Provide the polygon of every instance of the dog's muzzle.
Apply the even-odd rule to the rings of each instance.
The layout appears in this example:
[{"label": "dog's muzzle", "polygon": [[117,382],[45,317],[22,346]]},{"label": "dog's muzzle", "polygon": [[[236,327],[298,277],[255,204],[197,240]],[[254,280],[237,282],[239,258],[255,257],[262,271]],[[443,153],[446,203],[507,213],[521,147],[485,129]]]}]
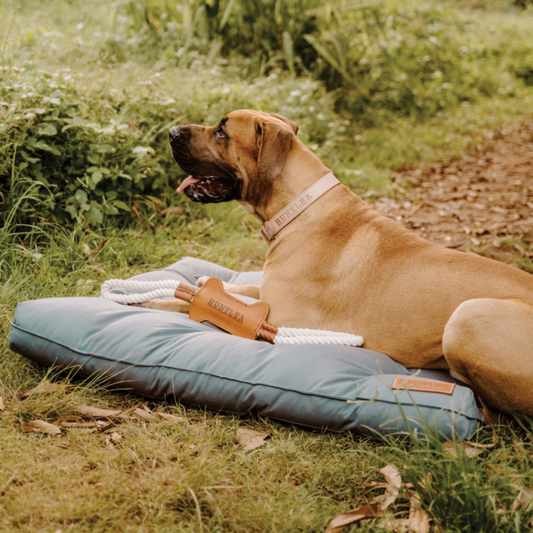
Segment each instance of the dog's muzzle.
[{"label": "dog's muzzle", "polygon": [[202,161],[192,155],[191,150],[191,129],[187,126],[175,126],[169,130],[169,138],[173,157],[182,169],[191,175],[183,181],[177,191],[179,193],[184,192],[191,200],[201,203],[218,203],[240,198],[241,184],[237,178],[227,175],[212,161]]}]

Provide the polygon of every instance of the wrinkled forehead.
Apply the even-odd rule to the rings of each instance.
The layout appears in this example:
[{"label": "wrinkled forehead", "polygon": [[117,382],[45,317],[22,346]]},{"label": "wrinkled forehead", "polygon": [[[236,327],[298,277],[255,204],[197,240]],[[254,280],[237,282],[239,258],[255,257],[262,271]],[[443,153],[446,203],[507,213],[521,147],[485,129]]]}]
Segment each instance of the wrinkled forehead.
[{"label": "wrinkled forehead", "polygon": [[266,121],[269,122],[275,122],[284,127],[288,126],[281,120],[268,113],[260,111],[248,110],[237,110],[229,113],[221,120],[221,124],[227,129],[228,133],[237,132],[237,131],[242,134],[256,134],[256,125],[258,121],[262,123]]}]

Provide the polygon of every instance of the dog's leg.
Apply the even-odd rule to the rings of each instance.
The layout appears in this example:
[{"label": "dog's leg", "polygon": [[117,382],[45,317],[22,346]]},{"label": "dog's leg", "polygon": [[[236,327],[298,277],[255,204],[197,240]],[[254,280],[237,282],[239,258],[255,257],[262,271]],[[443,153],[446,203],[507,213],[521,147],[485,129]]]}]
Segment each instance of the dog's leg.
[{"label": "dog's leg", "polygon": [[[173,300],[165,300],[156,298],[145,302],[132,305],[139,307],[182,313],[189,314],[190,303],[184,301],[179,299]],[[225,291],[232,294],[248,296],[259,300],[260,296],[260,287],[253,285],[246,285],[238,286],[223,282]],[[203,276],[198,278],[197,283],[200,288],[209,277]]]},{"label": "dog's leg", "polygon": [[[227,293],[246,296],[260,300],[260,287],[258,286],[249,284],[245,285],[233,285],[227,282],[223,282],[224,289]],[[201,276],[197,278],[196,285],[201,288],[205,282],[208,278],[208,276]]]},{"label": "dog's leg", "polygon": [[443,351],[451,370],[459,374],[488,405],[503,413],[522,413],[533,416],[533,305],[517,300],[476,299],[464,302],[457,308],[446,325],[443,338]]},{"label": "dog's leg", "polygon": [[169,300],[165,300],[157,298],[142,303],[136,304],[130,304],[137,307],[154,309],[175,312],[183,313],[188,314],[191,304],[185,301],[179,299]]}]

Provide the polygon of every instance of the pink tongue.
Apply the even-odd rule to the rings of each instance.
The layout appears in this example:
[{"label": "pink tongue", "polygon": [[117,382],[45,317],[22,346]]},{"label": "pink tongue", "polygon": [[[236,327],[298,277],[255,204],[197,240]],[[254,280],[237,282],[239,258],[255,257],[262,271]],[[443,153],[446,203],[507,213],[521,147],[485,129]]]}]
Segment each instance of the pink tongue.
[{"label": "pink tongue", "polygon": [[179,195],[186,188],[190,185],[191,185],[200,181],[201,180],[192,176],[190,176],[184,180],[180,185],[176,191]]}]

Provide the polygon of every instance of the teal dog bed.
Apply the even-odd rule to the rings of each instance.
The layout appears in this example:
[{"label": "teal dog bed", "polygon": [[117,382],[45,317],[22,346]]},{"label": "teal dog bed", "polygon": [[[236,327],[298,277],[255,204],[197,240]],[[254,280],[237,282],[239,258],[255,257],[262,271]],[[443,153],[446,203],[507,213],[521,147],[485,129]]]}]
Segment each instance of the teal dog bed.
[{"label": "teal dog bed", "polygon": [[[83,376],[104,375],[107,381],[153,399],[177,399],[186,403],[232,413],[253,412],[308,428],[385,434],[438,432],[441,438],[469,438],[483,418],[476,405],[474,394],[469,388],[457,383],[452,395],[391,388],[396,377],[413,377],[454,383],[447,371],[409,370],[383,354],[360,348],[334,346],[276,345],[234,337],[204,324],[196,323],[183,314],[125,306],[100,298],[73,297],[37,300],[20,303],[16,310],[9,341],[12,350],[43,365],[52,365],[66,369],[76,367]],[[174,279],[194,284],[196,275],[216,276],[234,284],[260,284],[262,273],[239,273],[198,259],[186,258],[161,271],[144,274],[132,279],[151,280]]]}]

